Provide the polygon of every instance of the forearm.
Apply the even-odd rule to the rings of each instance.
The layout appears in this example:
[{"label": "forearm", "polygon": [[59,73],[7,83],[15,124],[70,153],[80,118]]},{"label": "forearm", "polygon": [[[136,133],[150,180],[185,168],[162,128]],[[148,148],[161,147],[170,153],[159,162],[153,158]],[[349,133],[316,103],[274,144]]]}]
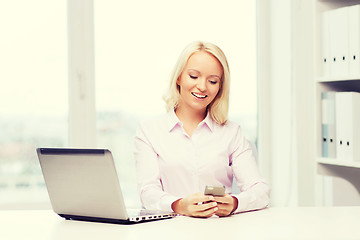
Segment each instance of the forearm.
[{"label": "forearm", "polygon": [[234,211],[234,213],[236,213],[248,211],[261,209],[265,208],[269,205],[270,199],[269,195],[270,191],[269,186],[265,183],[261,182],[256,184],[248,189],[244,191],[239,194],[233,195],[233,196],[237,198],[238,202],[238,206],[237,207]]},{"label": "forearm", "polygon": [[147,188],[142,191],[140,191],[140,198],[143,205],[146,209],[155,209],[165,211],[173,211],[172,207],[172,203],[179,199],[179,198],[165,192],[160,189],[151,188]]}]

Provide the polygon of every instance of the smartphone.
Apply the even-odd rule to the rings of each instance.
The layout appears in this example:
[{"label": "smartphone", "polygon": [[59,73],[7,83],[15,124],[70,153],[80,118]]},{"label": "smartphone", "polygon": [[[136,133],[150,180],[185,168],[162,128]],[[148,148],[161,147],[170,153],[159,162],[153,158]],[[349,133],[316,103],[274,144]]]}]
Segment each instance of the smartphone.
[{"label": "smartphone", "polygon": [[205,195],[221,196],[225,196],[225,186],[215,186],[207,185],[204,192]]}]

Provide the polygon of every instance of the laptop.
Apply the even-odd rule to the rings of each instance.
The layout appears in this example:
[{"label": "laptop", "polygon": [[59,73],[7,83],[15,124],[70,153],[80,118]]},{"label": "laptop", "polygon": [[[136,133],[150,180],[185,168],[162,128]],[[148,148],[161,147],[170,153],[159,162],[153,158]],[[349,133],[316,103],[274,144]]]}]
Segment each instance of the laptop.
[{"label": "laptop", "polygon": [[38,148],[37,152],[48,193],[53,210],[60,216],[68,220],[75,220],[127,224],[172,218],[177,215],[172,212],[164,212],[141,209],[137,210],[128,210],[125,205],[124,200],[115,166],[111,152],[106,149],[77,149],[55,148]]}]

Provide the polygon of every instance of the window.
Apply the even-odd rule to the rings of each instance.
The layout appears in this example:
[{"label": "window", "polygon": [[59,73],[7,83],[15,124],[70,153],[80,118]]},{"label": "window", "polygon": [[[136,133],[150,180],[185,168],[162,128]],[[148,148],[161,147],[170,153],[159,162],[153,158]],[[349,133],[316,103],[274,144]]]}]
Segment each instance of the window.
[{"label": "window", "polygon": [[246,135],[250,141],[256,142],[257,137],[256,48],[255,1],[246,1],[228,0],[224,1],[200,0],[195,1],[187,0],[176,1],[156,0],[149,1],[145,0],[125,1],[112,0],[106,1],[94,1],[96,87],[97,115],[97,134],[98,147],[108,148],[113,152],[123,190],[128,194],[126,205],[139,205],[136,187],[135,164],[133,158],[135,129],[139,120],[164,113],[165,107],[162,97],[168,86],[171,72],[180,53],[187,44],[195,40],[201,40],[215,43],[223,50],[228,58],[231,74],[230,113],[230,119],[239,122],[243,128]]},{"label": "window", "polygon": [[66,1],[26,0],[0,1],[0,28],[2,32],[0,50],[0,79],[1,83],[0,92],[0,208],[19,206],[25,202],[30,209],[32,204],[36,204],[36,208],[49,205],[47,194],[36,153],[36,147],[63,147],[67,145],[68,132],[67,113],[68,108],[67,95],[67,26]]}]

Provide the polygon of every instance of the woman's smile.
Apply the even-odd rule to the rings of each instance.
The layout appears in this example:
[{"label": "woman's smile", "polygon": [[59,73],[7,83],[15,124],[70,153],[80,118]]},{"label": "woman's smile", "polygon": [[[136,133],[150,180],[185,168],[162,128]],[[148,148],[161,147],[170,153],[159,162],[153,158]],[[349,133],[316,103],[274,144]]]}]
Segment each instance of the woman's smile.
[{"label": "woman's smile", "polygon": [[193,92],[191,93],[196,99],[203,100],[208,96],[203,94]]}]

